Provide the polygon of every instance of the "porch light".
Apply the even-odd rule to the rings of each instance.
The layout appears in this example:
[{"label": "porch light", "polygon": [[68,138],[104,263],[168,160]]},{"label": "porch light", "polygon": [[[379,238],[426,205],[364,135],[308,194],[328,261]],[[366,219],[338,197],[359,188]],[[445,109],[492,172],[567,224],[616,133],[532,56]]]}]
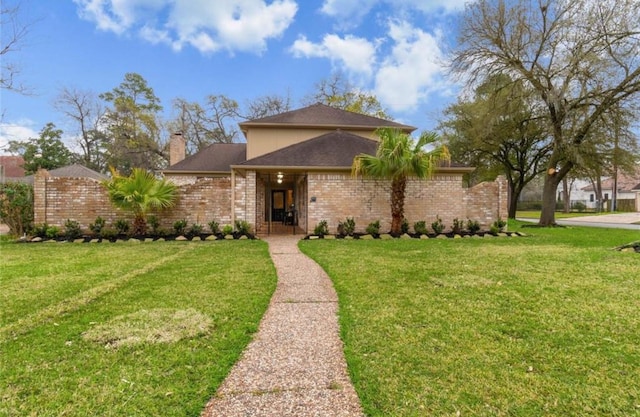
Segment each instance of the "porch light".
[{"label": "porch light", "polygon": [[284,177],[283,173],[279,172],[277,174],[277,183],[280,184],[283,182],[283,177]]}]

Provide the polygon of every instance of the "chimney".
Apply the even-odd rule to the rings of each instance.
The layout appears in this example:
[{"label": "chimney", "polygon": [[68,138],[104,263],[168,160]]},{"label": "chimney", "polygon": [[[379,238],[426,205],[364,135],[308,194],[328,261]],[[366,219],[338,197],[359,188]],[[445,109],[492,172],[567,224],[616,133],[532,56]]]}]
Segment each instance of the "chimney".
[{"label": "chimney", "polygon": [[174,165],[179,162],[185,159],[185,153],[186,155],[185,146],[185,141],[181,133],[177,132],[172,135],[170,141],[170,149],[169,162],[170,166]]}]

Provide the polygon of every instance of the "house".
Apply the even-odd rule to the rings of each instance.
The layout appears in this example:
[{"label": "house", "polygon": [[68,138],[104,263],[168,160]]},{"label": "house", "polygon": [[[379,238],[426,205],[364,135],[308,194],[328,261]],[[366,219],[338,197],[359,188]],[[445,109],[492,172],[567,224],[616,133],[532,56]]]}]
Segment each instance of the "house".
[{"label": "house", "polygon": [[23,167],[24,163],[24,159],[20,156],[16,156],[0,155],[0,183],[21,181],[21,179],[25,177],[25,172]]},{"label": "house", "polygon": [[[171,165],[162,171],[166,178],[181,186],[181,196],[169,220],[187,215],[189,221],[202,224],[214,219],[221,224],[232,224],[237,220],[243,220],[254,226],[257,233],[273,233],[284,224],[303,233],[311,233],[319,221],[326,220],[330,230],[335,231],[339,222],[351,217],[356,220],[356,230],[364,230],[370,222],[381,220],[381,231],[390,229],[390,184],[386,181],[352,177],[351,168],[354,157],[362,153],[375,155],[378,139],[374,131],[381,127],[391,127],[410,134],[416,129],[412,126],[333,108],[322,104],[315,105],[239,124],[247,143],[213,144],[194,155],[185,158],[185,142],[180,134],[173,135],[170,144]],[[410,224],[423,219],[429,223],[440,217],[446,225],[451,225],[454,219],[474,219],[487,227],[499,217],[507,218],[507,186],[504,178],[469,189],[463,188],[462,176],[474,168],[451,164],[439,167],[431,180],[412,179],[408,182],[405,204],[405,214]]]},{"label": "house", "polygon": [[[617,180],[617,189],[616,198],[618,205],[618,209],[625,209],[633,211],[640,211],[640,175],[635,174],[619,173]],[[596,208],[598,197],[593,183],[581,188],[581,190],[584,195],[584,202],[588,208]],[[601,186],[603,201],[607,204],[613,197],[614,183],[614,179],[611,177],[602,181]],[[610,206],[606,206],[604,210],[610,210]],[[623,201],[629,201],[627,204]]]}]

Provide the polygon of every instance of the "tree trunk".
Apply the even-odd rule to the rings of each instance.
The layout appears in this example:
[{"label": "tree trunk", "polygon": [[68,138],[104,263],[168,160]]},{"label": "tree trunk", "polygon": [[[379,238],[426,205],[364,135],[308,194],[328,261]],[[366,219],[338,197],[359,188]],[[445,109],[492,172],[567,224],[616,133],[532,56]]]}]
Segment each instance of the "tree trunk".
[{"label": "tree trunk", "polygon": [[392,217],[391,228],[391,234],[399,235],[401,232],[402,223],[404,218],[404,205],[406,184],[406,180],[405,176],[400,178],[393,178],[391,186],[391,213]]},{"label": "tree trunk", "polygon": [[556,225],[555,218],[556,196],[558,185],[561,179],[557,173],[551,174],[553,175],[546,174],[543,189],[543,194],[542,209],[539,224],[541,226],[552,226]]},{"label": "tree trunk", "polygon": [[570,211],[570,201],[568,180],[566,176],[562,181],[563,185],[563,195],[564,209],[564,213],[569,213]]},{"label": "tree trunk", "polygon": [[516,218],[517,207],[517,203],[523,187],[517,186],[515,183],[511,182],[509,184],[509,191],[510,189],[509,197],[508,218],[512,219]]}]

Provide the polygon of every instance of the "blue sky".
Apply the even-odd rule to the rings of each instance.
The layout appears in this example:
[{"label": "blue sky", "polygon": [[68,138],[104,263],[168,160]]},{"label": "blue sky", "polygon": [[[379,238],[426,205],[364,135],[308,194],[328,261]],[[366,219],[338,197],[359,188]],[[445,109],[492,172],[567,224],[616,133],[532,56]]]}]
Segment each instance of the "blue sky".
[{"label": "blue sky", "polygon": [[[445,70],[448,53],[455,45],[456,27],[465,0],[209,0],[21,0],[20,20],[32,24],[21,48],[2,57],[21,67],[20,81],[30,87],[32,94],[23,96],[3,89],[1,98],[0,151],[10,139],[25,140],[36,135],[48,121],[65,130],[65,139],[71,146],[74,133],[70,123],[51,105],[62,87],[89,90],[97,94],[109,91],[120,84],[128,71],[143,75],[163,104],[165,120],[172,117],[171,101],[177,97],[202,102],[209,94],[223,94],[241,103],[268,94],[291,95],[293,107],[298,107],[302,98],[312,92],[318,82],[339,70],[355,86],[378,97],[384,108],[398,121],[416,126],[420,131],[434,128],[441,109],[456,99],[458,88],[448,77]],[[4,0],[5,5],[18,0]]]}]

